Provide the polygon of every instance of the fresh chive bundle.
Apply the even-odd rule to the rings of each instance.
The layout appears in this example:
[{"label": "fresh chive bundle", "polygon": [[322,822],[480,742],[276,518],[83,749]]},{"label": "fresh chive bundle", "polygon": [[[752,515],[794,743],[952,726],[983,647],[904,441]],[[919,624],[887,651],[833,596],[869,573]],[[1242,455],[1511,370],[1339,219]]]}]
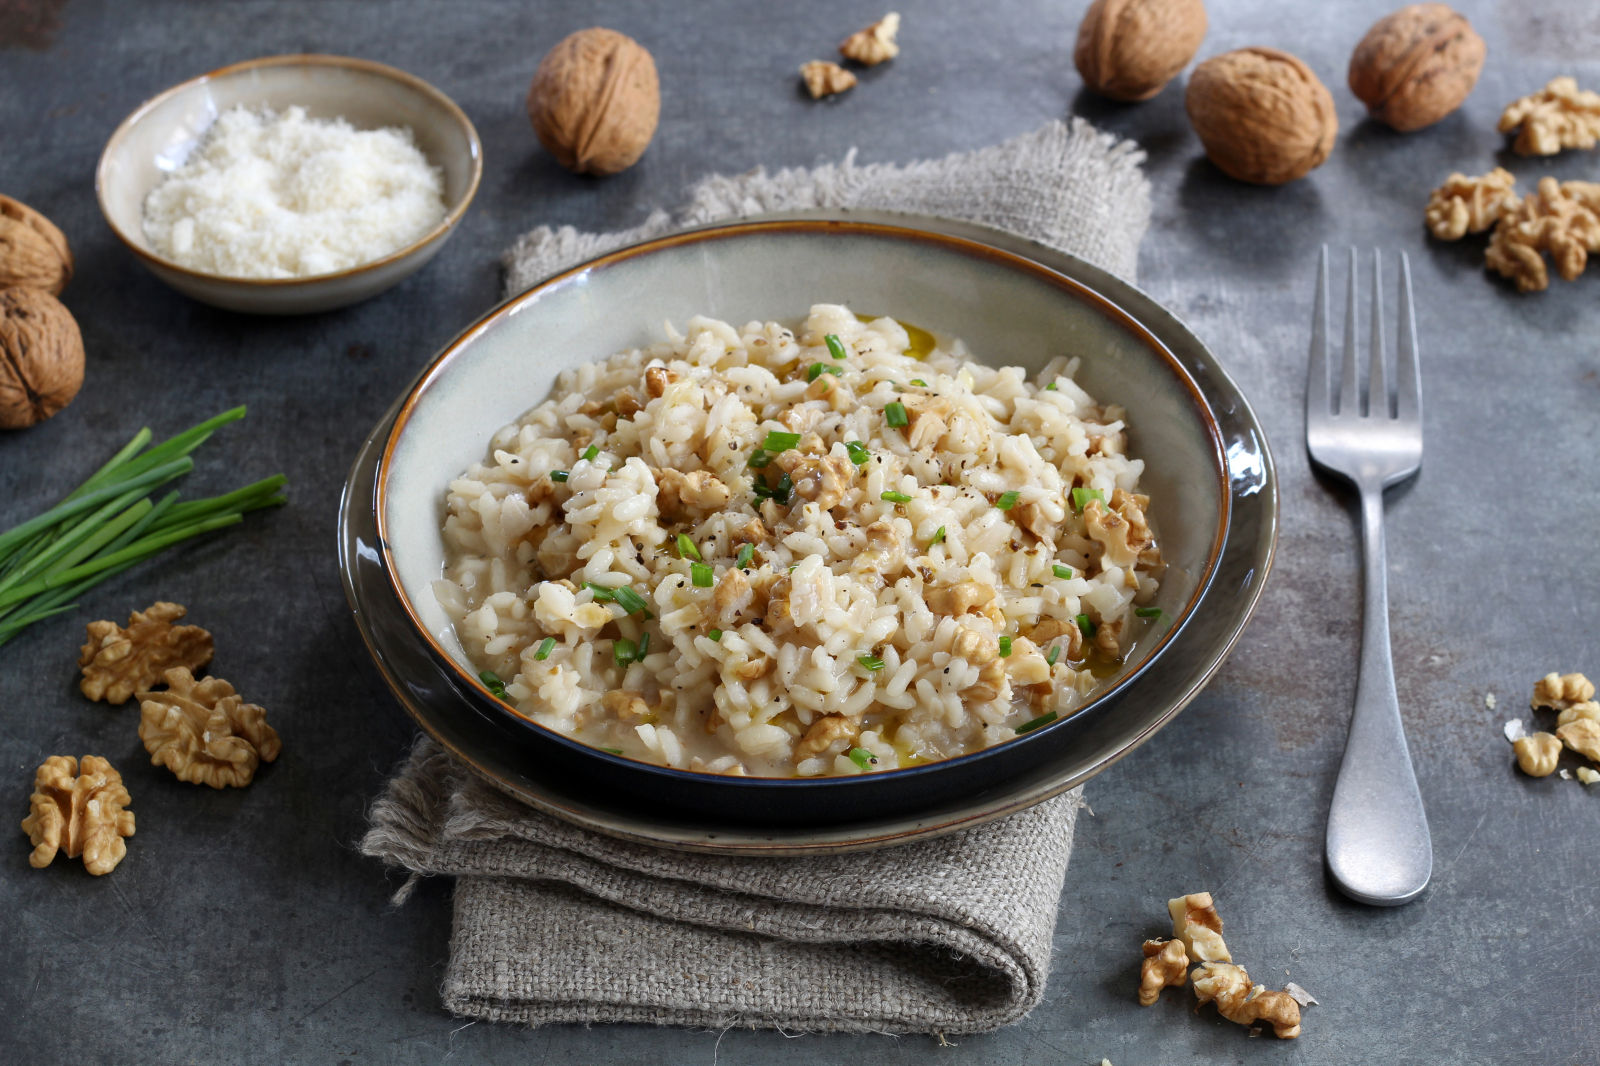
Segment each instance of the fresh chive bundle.
[{"label": "fresh chive bundle", "polygon": [[244,513],[287,502],[281,491],[287,480],[280,474],[217,497],[181,502],[175,490],[153,503],[150,492],[194,469],[189,455],[221,427],[246,416],[245,406],[221,413],[145,451],[153,436],[148,428],[142,429],[120,450],[56,506],[0,534],[0,645],[34,622],[74,609],[79,594],[184,540],[242,522]]}]

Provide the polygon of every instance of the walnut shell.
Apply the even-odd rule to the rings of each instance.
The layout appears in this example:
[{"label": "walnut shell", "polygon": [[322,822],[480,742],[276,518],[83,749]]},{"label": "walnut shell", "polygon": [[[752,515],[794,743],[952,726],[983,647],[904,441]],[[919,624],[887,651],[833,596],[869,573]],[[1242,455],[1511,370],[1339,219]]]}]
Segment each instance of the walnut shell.
[{"label": "walnut shell", "polygon": [[70,312],[52,295],[42,289],[15,287],[0,290],[0,428],[12,429],[25,428],[50,417],[69,404],[82,386],[84,371],[84,350],[80,331]]},{"label": "walnut shell", "polygon": [[1189,79],[1185,104],[1192,124],[1214,165],[1236,179],[1257,184],[1280,184],[1300,178],[1326,160],[1336,140],[1338,122],[1332,98],[1326,87],[1300,59],[1274,48],[1250,47],[1216,56],[1199,65]]},{"label": "walnut shell", "polygon": [[1207,31],[1207,14],[1202,0],[1094,0],[1080,24],[1073,60],[1085,83],[1094,91],[1117,101],[1134,102],[1152,98],[1192,60]]},{"label": "walnut shell", "polygon": [[1404,133],[1431,125],[1457,109],[1474,88],[1486,56],[1486,45],[1465,18],[1443,3],[1421,3],[1403,8],[1374,23],[1352,54],[1348,76],[1350,89],[1367,107],[1372,117]]},{"label": "walnut shell", "polygon": [[659,85],[656,67],[649,52],[628,36],[605,28],[590,28],[572,34],[553,47],[541,62],[530,87],[526,107],[539,141],[564,167],[576,172],[608,176],[636,163],[652,139],[659,116]]},{"label": "walnut shell", "polygon": [[42,289],[53,295],[59,295],[71,278],[74,270],[74,262],[67,240],[59,229],[41,214],[18,201],[0,193],[0,288],[25,287]]}]

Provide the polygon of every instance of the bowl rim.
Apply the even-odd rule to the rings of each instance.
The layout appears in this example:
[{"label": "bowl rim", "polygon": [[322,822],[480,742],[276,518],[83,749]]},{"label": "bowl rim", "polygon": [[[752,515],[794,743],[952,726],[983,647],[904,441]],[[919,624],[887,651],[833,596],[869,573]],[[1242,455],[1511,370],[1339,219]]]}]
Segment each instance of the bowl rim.
[{"label": "bowl rim", "polygon": [[[613,754],[544,726],[494,696],[478,676],[466,670],[435,638],[414,607],[401,582],[389,543],[387,504],[393,454],[421,398],[461,352],[482,333],[568,279],[682,245],[768,233],[861,234],[941,245],[972,257],[1009,266],[1087,302],[1124,327],[1161,358],[1184,388],[1209,440],[1220,515],[1203,568],[1183,609],[1133,668],[1067,715],[1002,744],[942,760],[842,779],[843,783],[879,778],[887,774],[903,777],[932,773],[955,762],[976,762],[1000,749],[1027,742],[1124,691],[1155,662],[1161,651],[1183,631],[1215,578],[1232,522],[1234,501],[1223,433],[1204,393],[1187,368],[1155,333],[1114,301],[1088,285],[1019,254],[973,240],[944,233],[885,223],[821,218],[786,218],[744,221],[677,232],[610,252],[554,274],[492,309],[459,333],[422,369],[398,404],[377,464],[374,508],[378,547],[389,584],[412,627],[438,659],[488,703],[525,726],[538,729],[582,755],[615,761],[647,772],[698,779],[710,773],[649,763]],[[804,778],[750,776],[726,779],[745,788],[840,787],[837,777]]]},{"label": "bowl rim", "polygon": [[[483,147],[479,134],[468,116],[447,94],[420,77],[378,61],[321,53],[294,53],[257,58],[217,68],[170,87],[138,105],[115,129],[102,151],[95,170],[96,197],[103,217],[117,238],[136,255],[152,267],[204,281],[228,283],[248,288],[282,289],[356,276],[403,260],[449,233],[464,216],[479,188],[483,172]],[[441,222],[415,241],[383,257],[339,271],[296,278],[246,278],[201,271],[186,267],[140,246],[117,224],[107,204],[108,167],[113,152],[146,115],[169,99],[211,81],[229,78],[251,70],[281,66],[336,67],[376,74],[407,85],[440,104],[467,135],[472,166],[467,188]]]}]

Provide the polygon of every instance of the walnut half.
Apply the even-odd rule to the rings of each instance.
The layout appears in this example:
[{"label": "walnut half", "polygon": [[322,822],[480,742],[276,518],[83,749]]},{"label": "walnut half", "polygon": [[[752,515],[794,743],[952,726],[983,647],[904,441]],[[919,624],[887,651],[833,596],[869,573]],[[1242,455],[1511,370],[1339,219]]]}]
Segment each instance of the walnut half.
[{"label": "walnut half", "polygon": [[115,706],[123,703],[136,692],[147,689],[160,682],[165,671],[180,666],[191,672],[212,662],[214,650],[212,635],[201,627],[172,625],[187,614],[183,605],[159,601],[142,612],[132,612],[126,629],[110,621],[91,621],[87,627],[88,641],[82,646],[79,663],[83,676],[79,689],[92,700],[103,700]]},{"label": "walnut half", "polygon": [[141,712],[140,736],[155,765],[164,765],[181,780],[221,789],[228,786],[243,787],[250,784],[260,761],[273,761],[282,749],[278,734],[264,722],[265,709],[243,701],[227,681],[213,677],[197,682],[187,668],[179,667],[166,671],[164,678],[169,688],[160,692],[140,692]]},{"label": "walnut half", "polygon": [[127,853],[123,838],[135,834],[135,815],[124,808],[132,801],[119,775],[104,758],[85,756],[81,764],[72,756],[52,756],[37,769],[30,815],[20,823],[35,848],[28,860],[35,869],[48,866],[62,848],[69,859],[82,855],[88,873],[98,876],[110,872]]},{"label": "walnut half", "polygon": [[1144,941],[1139,1001],[1142,1006],[1154,1005],[1165,987],[1180,987],[1186,982],[1189,959],[1180,940],[1165,941],[1156,939]]}]

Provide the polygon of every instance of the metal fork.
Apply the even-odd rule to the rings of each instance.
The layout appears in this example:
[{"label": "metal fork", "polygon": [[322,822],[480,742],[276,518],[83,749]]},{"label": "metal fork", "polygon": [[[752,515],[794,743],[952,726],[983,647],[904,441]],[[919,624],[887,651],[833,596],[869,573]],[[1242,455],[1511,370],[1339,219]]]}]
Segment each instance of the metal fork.
[{"label": "metal fork", "polygon": [[1423,449],[1417,339],[1409,263],[1401,253],[1399,344],[1392,395],[1384,354],[1380,256],[1373,253],[1370,372],[1365,390],[1360,379],[1357,337],[1357,255],[1351,248],[1342,370],[1336,393],[1330,380],[1329,337],[1329,254],[1325,245],[1320,256],[1307,389],[1307,446],[1313,461],[1350,481],[1360,491],[1364,564],[1363,635],[1354,713],[1330,809],[1326,835],[1326,857],[1331,874],[1344,894],[1364,903],[1389,906],[1407,903],[1422,892],[1432,874],[1431,837],[1399,713],[1389,635],[1383,514],[1383,489],[1413,475],[1420,467]]}]

